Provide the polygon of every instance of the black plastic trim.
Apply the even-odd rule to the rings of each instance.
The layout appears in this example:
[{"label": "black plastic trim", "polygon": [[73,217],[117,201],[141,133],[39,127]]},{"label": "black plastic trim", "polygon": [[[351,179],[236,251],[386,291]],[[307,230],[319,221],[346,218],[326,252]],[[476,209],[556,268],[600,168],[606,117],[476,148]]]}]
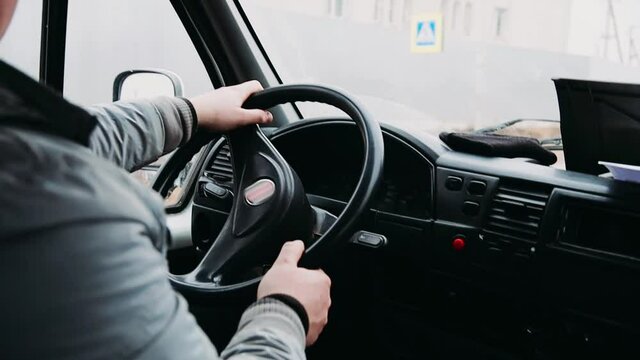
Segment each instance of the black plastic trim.
[{"label": "black plastic trim", "polygon": [[628,183],[586,174],[562,170],[530,163],[516,159],[482,157],[453,151],[442,153],[437,162],[437,166],[503,178],[517,179],[541,184],[545,184],[597,194],[604,194],[619,193],[624,196],[632,195],[640,197],[640,185]]},{"label": "black plastic trim", "polygon": [[[427,151],[423,148],[419,148],[415,145],[423,144],[419,140],[407,133],[399,129],[381,123],[380,126],[383,134],[390,137],[399,142],[426,161],[430,168],[431,179],[429,179],[432,185],[430,189],[430,201],[428,205],[429,216],[434,217],[435,211],[435,194],[436,170],[431,156],[439,156],[432,151]],[[348,118],[315,118],[294,123],[282,128],[277,129],[269,139],[276,140],[281,137],[303,129],[330,124],[342,124],[355,126],[354,122]]]},{"label": "black plastic trim", "polygon": [[187,206],[195,191],[195,184],[201,169],[210,150],[219,138],[211,138],[212,134],[206,134],[200,132],[195,134],[193,138],[183,146],[177,149],[174,154],[159,169],[153,182],[152,188],[163,196],[166,196],[166,194],[180,172],[193,156],[197,154],[200,149],[208,143],[207,148],[199,158],[196,163],[192,172],[187,181],[186,187],[187,191],[181,198],[179,202],[174,205],[166,207],[165,210],[169,214],[181,212]]},{"label": "black plastic trim", "polygon": [[214,88],[219,88],[225,86],[225,82],[220,69],[214,57],[210,51],[205,41],[188,10],[184,0],[171,0],[171,2],[177,15],[181,21],[196,50],[198,53],[213,84]]},{"label": "black plastic trim", "polygon": [[[255,30],[251,24],[239,0],[233,0],[241,16],[251,35],[272,72],[279,84],[283,84],[283,81],[272,62],[267,53]],[[303,119],[303,116],[297,105],[294,103],[290,103],[295,111],[299,118],[299,119]]]},{"label": "black plastic trim", "polygon": [[554,250],[576,254],[616,264],[624,264],[635,268],[640,269],[640,260],[636,257],[595,248],[587,247],[559,241],[558,236],[558,232],[563,225],[561,211],[565,205],[576,204],[589,207],[597,207],[613,211],[628,212],[638,214],[640,209],[637,207],[629,206],[632,204],[600,195],[596,195],[563,189],[557,189],[552,192],[547,205],[548,212],[541,227],[544,231],[540,237],[544,244],[548,247]]},{"label": "black plastic trim", "polygon": [[40,58],[40,82],[62,93],[64,89],[64,81],[65,59],[68,4],[68,0],[43,0]]},{"label": "black plastic trim", "polygon": [[[174,0],[179,1],[186,13],[190,15],[190,22],[195,30],[191,30],[200,36],[194,43],[199,53],[212,56],[226,85],[231,85],[250,80],[257,80],[265,86],[270,85],[269,73],[265,73],[261,67],[251,46],[241,27],[245,25],[237,12],[239,12],[232,0],[209,1],[201,0],[196,1]],[[274,116],[273,126],[282,126],[288,124],[288,119],[286,113],[280,105],[270,110]],[[207,57],[204,57],[205,65]]]}]

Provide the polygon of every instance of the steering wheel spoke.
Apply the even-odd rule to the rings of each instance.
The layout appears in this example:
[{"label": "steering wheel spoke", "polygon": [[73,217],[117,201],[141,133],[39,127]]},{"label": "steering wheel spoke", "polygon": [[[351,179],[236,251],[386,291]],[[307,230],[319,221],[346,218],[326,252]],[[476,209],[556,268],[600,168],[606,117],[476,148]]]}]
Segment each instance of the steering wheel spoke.
[{"label": "steering wheel spoke", "polygon": [[186,279],[201,283],[219,283],[216,279],[226,271],[230,271],[240,262],[243,251],[246,252],[248,239],[244,238],[236,238],[229,229],[232,223],[231,215],[227,220],[221,231],[196,268],[190,274],[186,275]]},{"label": "steering wheel spoke", "polygon": [[334,224],[338,219],[338,217],[327,211],[318,207],[312,206],[312,209],[314,213],[314,217],[313,234],[316,237],[320,237],[326,233]]}]

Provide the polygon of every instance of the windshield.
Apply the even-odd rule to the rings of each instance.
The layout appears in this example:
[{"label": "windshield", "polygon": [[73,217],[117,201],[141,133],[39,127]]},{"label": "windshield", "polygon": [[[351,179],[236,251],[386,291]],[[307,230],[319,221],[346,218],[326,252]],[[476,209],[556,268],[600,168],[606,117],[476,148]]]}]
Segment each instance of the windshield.
[{"label": "windshield", "polygon": [[[517,119],[559,120],[560,116],[553,78],[565,78],[634,83],[640,82],[640,0],[360,0],[356,1],[334,0],[242,0],[241,4],[275,68],[285,83],[321,83],[339,87],[358,97],[377,119],[405,129],[430,132],[479,130]],[[559,128],[531,133],[531,128],[549,128],[548,123],[533,121],[529,127],[526,121],[516,123],[527,129],[528,134],[540,138],[559,138]],[[298,106],[305,117],[336,115],[336,109],[305,103]]]}]

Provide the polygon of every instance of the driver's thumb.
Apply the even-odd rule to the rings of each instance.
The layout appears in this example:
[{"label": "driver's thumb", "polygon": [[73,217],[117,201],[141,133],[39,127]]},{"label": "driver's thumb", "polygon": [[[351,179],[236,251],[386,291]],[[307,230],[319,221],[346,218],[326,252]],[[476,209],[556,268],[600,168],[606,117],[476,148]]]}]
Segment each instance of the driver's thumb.
[{"label": "driver's thumb", "polygon": [[303,254],[305,248],[304,243],[300,240],[296,240],[294,241],[286,242],[283,246],[277,259],[275,260],[274,265],[292,265],[296,266]]}]

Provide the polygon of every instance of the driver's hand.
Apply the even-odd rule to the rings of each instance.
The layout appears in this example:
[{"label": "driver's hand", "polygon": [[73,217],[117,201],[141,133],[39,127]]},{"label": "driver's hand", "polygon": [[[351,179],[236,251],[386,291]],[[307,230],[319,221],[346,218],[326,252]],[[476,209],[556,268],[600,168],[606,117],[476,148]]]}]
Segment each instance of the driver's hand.
[{"label": "driver's hand", "polygon": [[247,98],[254,93],[264,89],[258,81],[253,80],[238,85],[219,88],[215,90],[189,99],[195,110],[198,120],[199,127],[208,130],[216,132],[226,132],[245,125],[254,124],[263,124],[270,123],[273,119],[272,114],[267,111],[256,109],[248,110],[241,107]]},{"label": "driver's hand", "polygon": [[307,346],[312,345],[317,339],[328,321],[328,311],[331,304],[330,293],[331,279],[321,270],[311,270],[298,267],[297,264],[304,252],[304,242],[297,240],[284,244],[278,257],[273,265],[260,282],[257,295],[258,299],[273,294],[284,294],[293,297],[303,305],[309,318],[309,328],[306,340]]}]

